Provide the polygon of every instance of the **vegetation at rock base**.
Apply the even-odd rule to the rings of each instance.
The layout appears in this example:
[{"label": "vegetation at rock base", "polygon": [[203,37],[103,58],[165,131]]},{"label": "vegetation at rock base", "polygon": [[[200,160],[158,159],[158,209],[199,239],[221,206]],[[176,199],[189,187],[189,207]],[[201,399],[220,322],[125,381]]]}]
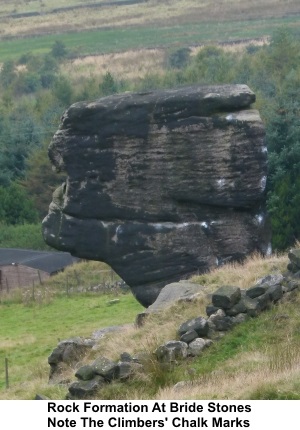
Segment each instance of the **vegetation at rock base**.
[{"label": "vegetation at rock base", "polygon": [[[125,383],[116,381],[100,391],[101,399],[254,399],[299,399],[300,378],[298,365],[300,353],[298,312],[299,296],[295,296],[292,301],[276,305],[256,318],[251,319],[236,327],[197,358],[191,358],[168,369],[153,360],[145,362],[146,372]],[[0,332],[0,349],[2,363],[5,356],[9,358],[10,389],[4,387],[4,366],[2,370],[0,399],[32,399],[38,391],[52,399],[64,399],[67,392],[67,385],[48,384],[49,368],[47,357],[60,340],[79,335],[88,338],[94,330],[111,325],[132,323],[142,308],[130,294],[119,292],[117,297],[119,301],[111,305],[110,301],[115,295],[91,292],[66,294],[66,279],[74,270],[89,284],[88,274],[102,270],[101,263],[79,263],[41,287],[41,295],[34,300],[24,301],[24,295],[1,296],[1,314],[6,316]],[[191,280],[204,285],[204,295],[192,303],[182,303],[146,320],[145,325],[138,329],[133,326],[120,334],[115,333],[98,340],[97,349],[88,354],[81,364],[89,363],[100,353],[115,361],[124,350],[133,355],[146,351],[151,355],[157,346],[168,340],[177,338],[177,330],[181,322],[200,315],[205,315],[206,293],[212,292],[223,282],[247,288],[265,274],[286,271],[287,257],[283,255],[262,259],[255,255],[242,265],[228,265]],[[74,380],[74,368],[69,368],[62,377],[68,380]],[[189,384],[174,389],[176,383],[184,380]]]}]

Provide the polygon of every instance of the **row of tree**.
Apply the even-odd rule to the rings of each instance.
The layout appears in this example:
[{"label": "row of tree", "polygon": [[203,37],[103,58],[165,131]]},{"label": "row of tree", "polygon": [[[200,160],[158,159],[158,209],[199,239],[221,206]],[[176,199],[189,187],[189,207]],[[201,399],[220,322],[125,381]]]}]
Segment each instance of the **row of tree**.
[{"label": "row of tree", "polygon": [[[269,172],[267,190],[267,202],[273,229],[273,245],[275,249],[282,250],[293,244],[300,236],[299,214],[300,210],[300,68],[300,39],[285,29],[279,29],[273,36],[269,44],[260,47],[251,45],[243,53],[226,50],[216,46],[208,46],[200,50],[197,55],[192,56],[189,48],[182,48],[169,52],[166,59],[166,69],[164,74],[150,74],[136,81],[126,81],[108,72],[103,76],[87,78],[79,85],[75,85],[66,77],[60,73],[60,63],[65,61],[68,53],[64,45],[56,41],[50,53],[45,56],[36,57],[29,54],[24,55],[18,62],[5,62],[0,73],[0,170],[0,198],[1,206],[7,190],[14,190],[24,194],[24,209],[30,198],[33,206],[20,216],[10,208],[0,211],[0,222],[15,224],[34,221],[32,210],[39,219],[45,215],[53,189],[60,180],[52,171],[46,155],[46,146],[57,128],[61,114],[72,102],[130,90],[136,91],[177,86],[187,84],[204,84],[241,83],[248,85],[257,94],[257,106],[266,124],[267,142],[269,153]],[[15,200],[19,205],[22,200],[20,195]]]}]

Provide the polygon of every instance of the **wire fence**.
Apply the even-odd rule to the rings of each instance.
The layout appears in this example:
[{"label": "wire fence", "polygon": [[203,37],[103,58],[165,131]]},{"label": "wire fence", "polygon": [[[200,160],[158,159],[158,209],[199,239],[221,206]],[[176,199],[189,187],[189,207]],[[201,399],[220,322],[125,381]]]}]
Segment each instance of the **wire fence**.
[{"label": "wire fence", "polygon": [[31,281],[31,285],[21,286],[21,282],[16,286],[9,282],[9,278],[3,278],[0,287],[0,304],[7,301],[20,302],[24,304],[36,303],[41,304],[49,303],[54,297],[61,296],[70,296],[76,294],[93,294],[98,295],[103,294],[117,296],[128,291],[129,287],[112,269],[94,270],[87,275],[74,269],[71,272],[64,275],[63,280],[52,280],[51,277],[45,280],[40,273]]}]

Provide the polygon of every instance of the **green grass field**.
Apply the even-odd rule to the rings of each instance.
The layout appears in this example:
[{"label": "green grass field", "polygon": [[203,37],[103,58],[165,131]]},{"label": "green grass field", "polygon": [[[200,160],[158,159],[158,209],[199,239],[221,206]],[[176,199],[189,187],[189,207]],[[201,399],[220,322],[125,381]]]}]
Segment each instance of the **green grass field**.
[{"label": "green grass field", "polygon": [[188,24],[166,27],[145,27],[105,29],[62,34],[42,35],[38,37],[32,37],[2,41],[0,45],[0,62],[18,58],[23,54],[29,52],[36,54],[43,54],[49,52],[56,39],[62,41],[69,50],[73,51],[74,56],[119,52],[144,48],[159,47],[175,47],[184,45],[188,46],[211,42],[233,41],[243,39],[250,39],[268,36],[277,28],[284,25],[296,30],[299,23],[300,15],[295,15],[290,17],[243,21],[225,22],[212,22],[193,24]]},{"label": "green grass field", "polygon": [[50,370],[47,361],[47,357],[56,346],[59,340],[80,336],[90,337],[95,330],[112,325],[117,325],[129,323],[133,323],[136,315],[142,308],[130,293],[118,295],[119,302],[111,306],[108,302],[114,297],[110,295],[94,294],[87,295],[83,294],[76,294],[68,296],[56,297],[42,304],[35,303],[30,305],[25,305],[21,303],[1,302],[0,307],[1,320],[0,329],[0,391],[4,389],[5,384],[4,361],[8,357],[9,367],[9,382],[12,390],[16,389],[16,385],[21,385],[33,377],[29,374],[40,367],[46,373]]}]

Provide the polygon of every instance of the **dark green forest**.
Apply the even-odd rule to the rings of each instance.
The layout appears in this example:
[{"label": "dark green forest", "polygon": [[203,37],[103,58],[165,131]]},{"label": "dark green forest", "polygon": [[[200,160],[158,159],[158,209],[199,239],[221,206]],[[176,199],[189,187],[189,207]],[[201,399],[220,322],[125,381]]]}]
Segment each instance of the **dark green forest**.
[{"label": "dark green forest", "polygon": [[165,74],[149,74],[143,79],[129,82],[109,71],[97,81],[93,78],[87,78],[79,85],[75,85],[60,73],[60,64],[68,59],[69,54],[62,42],[55,42],[48,54],[38,56],[27,53],[16,61],[8,61],[4,63],[0,73],[0,240],[2,243],[3,231],[16,226],[21,233],[20,225],[38,225],[47,211],[53,189],[63,179],[53,172],[47,157],[47,147],[58,126],[63,111],[74,101],[92,99],[118,92],[168,88],[189,84],[211,84],[234,83],[247,84],[256,94],[257,99],[256,106],[259,110],[266,127],[266,140],[269,156],[269,170],[267,188],[267,206],[273,230],[273,249],[280,251],[286,249],[300,239],[300,90],[300,38],[282,27],[274,33],[269,44],[262,46],[249,45],[243,53],[225,50],[218,46],[206,46],[193,57],[189,48],[184,47],[166,53]]}]

